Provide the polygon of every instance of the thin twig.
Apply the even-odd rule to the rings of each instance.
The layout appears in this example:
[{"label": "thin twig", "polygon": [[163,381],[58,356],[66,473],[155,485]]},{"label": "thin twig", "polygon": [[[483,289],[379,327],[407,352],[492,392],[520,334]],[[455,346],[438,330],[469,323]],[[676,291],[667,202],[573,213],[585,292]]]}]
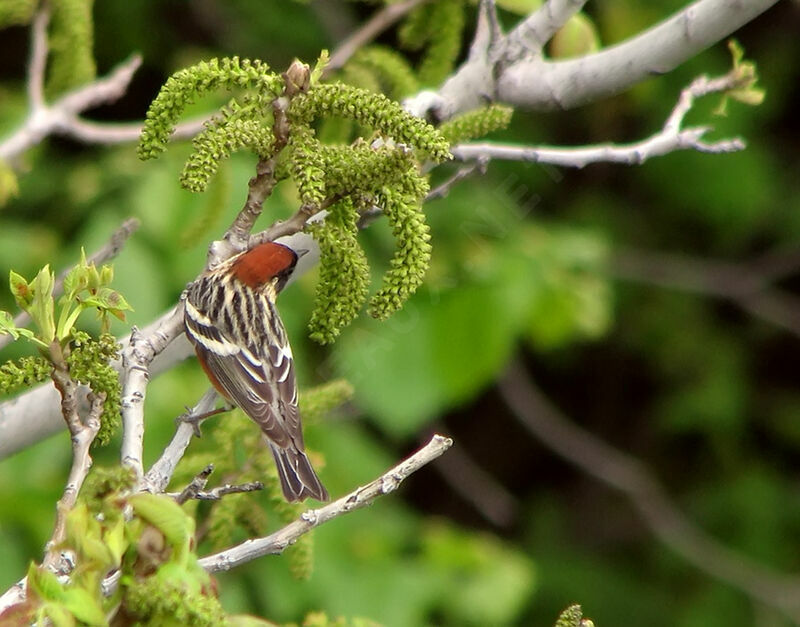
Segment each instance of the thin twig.
[{"label": "thin twig", "polygon": [[263,231],[251,235],[248,241],[248,247],[252,247],[267,241],[273,241],[279,238],[285,237],[299,233],[312,218],[318,215],[337,202],[343,197],[340,195],[332,195],[323,200],[322,202],[315,206],[302,205],[291,217],[283,221],[277,221],[268,228]]},{"label": "thin twig", "polygon": [[248,195],[244,205],[225,234],[222,240],[217,240],[210,245],[206,267],[211,267],[250,247],[250,234],[257,219],[261,214],[264,202],[271,194],[277,182],[275,174],[280,154],[288,143],[290,127],[287,114],[292,100],[295,96],[308,90],[310,83],[310,67],[295,60],[282,75],[285,84],[282,94],[272,102],[273,128],[273,144],[270,151],[271,157],[259,159],[256,168],[256,174],[249,182]]},{"label": "thin twig", "polygon": [[135,56],[114,69],[109,76],[98,79],[91,83],[66,94],[50,106],[44,106],[36,113],[28,116],[22,126],[9,136],[0,142],[0,159],[11,160],[25,151],[39,143],[50,134],[59,133],[68,133],[71,124],[79,113],[99,105],[112,102],[124,95],[135,72],[141,64],[141,57]]},{"label": "thin twig", "polygon": [[198,473],[186,487],[181,493],[167,494],[174,498],[178,504],[183,504],[197,495],[200,491],[204,489],[207,484],[208,480],[214,469],[214,464],[208,464],[205,468]]},{"label": "thin twig", "polygon": [[434,435],[430,442],[417,452],[372,482],[331,503],[320,508],[306,511],[299,518],[282,529],[268,536],[250,540],[229,549],[203,558],[199,560],[200,565],[210,573],[227,570],[265,555],[281,553],[301,536],[329,520],[372,504],[378,497],[395,491],[404,479],[420,468],[442,455],[452,444],[452,439],[439,435]]},{"label": "thin twig", "polygon": [[[83,119],[78,116],[73,116],[65,121],[59,130],[61,135],[89,144],[117,144],[138,141],[143,127],[143,123],[108,123],[91,121]],[[170,136],[171,140],[192,138],[199,133],[213,116],[203,115],[177,124]]]},{"label": "thin twig", "polygon": [[166,495],[175,498],[180,505],[191,499],[200,500],[217,501],[222,499],[225,495],[259,491],[264,489],[264,484],[260,481],[253,481],[240,484],[225,484],[209,490],[204,490],[205,483],[201,486],[193,480],[194,481],[180,493],[166,493]]},{"label": "thin twig", "polygon": [[64,352],[56,339],[50,346],[50,356],[53,363],[53,380],[62,397],[62,411],[71,436],[73,455],[72,465],[63,494],[56,507],[56,521],[51,539],[46,546],[46,553],[43,566],[57,573],[67,573],[70,568],[68,561],[63,560],[59,548],[66,536],[66,518],[74,506],[79,492],[92,464],[89,449],[101,426],[100,418],[106,393],[90,394],[90,411],[85,421],[79,416],[77,395],[78,383],[71,377]]},{"label": "thin twig", "polygon": [[159,494],[165,490],[170,481],[179,461],[183,456],[195,432],[192,422],[196,416],[200,420],[213,414],[215,405],[218,395],[214,388],[210,387],[203,395],[195,406],[188,411],[193,420],[179,419],[175,434],[170,442],[164,450],[161,456],[152,466],[145,476],[144,485],[147,490]]},{"label": "thin twig", "polygon": [[19,603],[23,603],[26,599],[27,593],[27,576],[25,576],[8,589],[4,594],[0,595],[0,615],[8,608]]},{"label": "thin twig", "polygon": [[30,108],[32,115],[36,115],[45,109],[44,81],[48,51],[47,29],[50,18],[50,12],[48,4],[44,2],[34,16],[31,32],[32,34],[31,53],[28,67],[27,84],[27,94]]},{"label": "thin twig", "polygon": [[520,423],[538,440],[559,456],[588,474],[626,495],[656,537],[697,569],[738,589],[750,597],[782,612],[795,621],[800,621],[800,577],[778,573],[754,562],[708,535],[687,518],[667,495],[660,484],[640,461],[614,448],[566,418],[531,381],[522,365],[515,360],[498,384],[502,397]]},{"label": "thin twig", "polygon": [[476,173],[483,174],[485,173],[488,160],[478,156],[473,163],[460,168],[451,176],[436,187],[429,191],[425,199],[426,202],[439,198],[443,198],[447,196],[451,188],[458,182]]},{"label": "thin twig", "polygon": [[723,154],[742,150],[746,147],[744,141],[738,138],[708,143],[700,140],[710,128],[704,127],[694,127],[680,131],[674,135],[667,135],[660,132],[643,141],[624,145],[608,143],[574,148],[551,146],[530,147],[486,142],[482,143],[465,143],[450,149],[454,157],[464,161],[475,159],[491,160],[495,159],[543,163],[567,167],[581,168],[593,163],[619,163],[629,165],[640,165],[649,159],[682,150],[693,150],[705,153]]},{"label": "thin twig", "polygon": [[384,31],[389,28],[417,6],[430,0],[403,0],[405,1],[388,4],[375,14],[355,32],[339,45],[330,56],[330,60],[324,71],[324,76],[342,68],[350,58],[357,50],[371,41]]},{"label": "thin twig", "polygon": [[703,137],[712,129],[708,126],[681,128],[685,117],[697,99],[710,94],[723,92],[735,87],[739,79],[733,71],[721,77],[712,79],[701,75],[682,91],[675,106],[660,131],[644,140],[628,144],[617,144],[609,143],[578,147],[539,146],[531,147],[487,142],[462,144],[450,149],[455,158],[465,161],[476,159],[488,160],[497,159],[546,163],[559,166],[581,168],[592,163],[621,163],[629,165],[639,165],[652,158],[682,150],[694,150],[699,152],[719,154],[738,151],[745,148],[745,143],[739,138],[727,139],[710,142],[704,141]]}]

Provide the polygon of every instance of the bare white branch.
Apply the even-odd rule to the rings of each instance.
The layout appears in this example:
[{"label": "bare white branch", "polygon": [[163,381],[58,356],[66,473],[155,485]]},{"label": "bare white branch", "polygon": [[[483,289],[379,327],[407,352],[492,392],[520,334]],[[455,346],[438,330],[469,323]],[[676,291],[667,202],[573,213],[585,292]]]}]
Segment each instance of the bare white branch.
[{"label": "bare white branch", "polygon": [[32,25],[32,36],[31,53],[28,67],[27,92],[31,115],[36,115],[45,108],[44,83],[48,50],[47,28],[50,20],[50,11],[47,5],[43,4],[34,17]]},{"label": "bare white branch", "polygon": [[[567,109],[618,93],[648,78],[668,72],[703,50],[727,36],[775,4],[778,0],[751,0],[747,2],[733,2],[729,0],[697,0],[665,21],[629,39],[593,54],[574,59],[552,61],[532,53],[509,64],[503,60],[509,55],[520,56],[512,47],[519,40],[513,30],[491,58],[478,59],[470,57],[438,92],[424,92],[404,103],[407,109],[416,115],[443,120],[476,107],[487,94],[495,100],[525,109],[542,110]],[[572,3],[565,0],[558,3],[567,13]],[[491,63],[492,73],[485,72],[483,66]],[[476,79],[484,76],[483,82]]]},{"label": "bare white branch", "polygon": [[12,606],[25,601],[27,592],[27,577],[24,577],[8,589],[4,594],[0,596],[0,615],[8,608]]},{"label": "bare white branch", "polygon": [[146,335],[134,327],[127,347],[123,349],[121,378],[122,384],[122,426],[123,430],[121,450],[121,462],[135,470],[137,479],[142,480],[144,474],[142,464],[144,425],[144,402],[146,394],[146,388],[150,378],[150,365],[154,358],[171,342],[183,332],[183,307],[181,303],[172,310],[150,334]]},{"label": "bare white branch", "polygon": [[546,61],[542,59],[524,59],[509,66],[497,80],[497,99],[515,106],[540,110],[569,109],[591,101],[618,93],[645,79],[668,72],[714,43],[722,39],[773,5],[778,0],[751,0],[747,2],[732,2],[728,0],[699,0],[680,12],[650,29],[626,41],[581,58],[558,61]]},{"label": "bare white branch", "polygon": [[440,456],[452,445],[452,439],[439,435],[434,435],[432,439],[420,450],[370,483],[331,503],[320,508],[306,511],[297,520],[278,531],[266,537],[250,540],[226,550],[203,558],[199,560],[201,566],[211,573],[227,570],[265,555],[281,553],[301,536],[329,520],[372,504],[378,497],[395,491],[403,480],[422,467]]},{"label": "bare white branch", "polygon": [[688,87],[683,89],[677,103],[660,131],[643,141],[627,144],[615,144],[609,143],[579,147],[544,146],[532,147],[486,142],[463,144],[450,149],[455,158],[465,161],[476,160],[485,163],[491,159],[513,160],[543,163],[567,167],[582,168],[589,164],[599,162],[638,165],[652,158],[682,150],[693,150],[706,153],[728,153],[745,149],[745,142],[739,138],[727,139],[710,142],[704,141],[703,137],[711,130],[709,126],[681,128],[685,117],[697,99],[710,94],[728,91],[737,85],[738,76],[732,71],[725,75],[711,80],[706,76],[697,77]]},{"label": "bare white branch", "polygon": [[[42,565],[56,573],[65,574],[71,570],[70,562],[63,557],[59,545],[64,541],[66,533],[66,517],[75,505],[79,493],[92,465],[92,460],[89,452],[91,445],[100,429],[100,417],[102,413],[105,394],[91,395],[91,408],[85,422],[81,420],[76,408],[74,419],[68,420],[73,452],[73,460],[63,495],[56,505],[57,515],[53,534],[46,547],[46,554]],[[72,380],[69,385],[77,386]]]},{"label": "bare white branch", "polygon": [[[43,384],[14,398],[0,403],[0,460],[5,458],[64,429],[64,421],[60,411],[58,393],[51,384]],[[148,369],[152,377],[173,367],[194,353],[192,346],[182,333],[176,339],[166,346],[153,360]],[[173,315],[175,310],[171,309],[142,330],[142,335],[146,337]],[[87,388],[81,386],[77,392],[80,412],[88,411],[89,405],[86,399]],[[124,346],[129,345],[130,336],[121,338],[120,343]],[[117,369],[121,369],[121,362],[113,364]]]},{"label": "bare white branch", "polygon": [[[60,134],[88,144],[115,144],[138,141],[143,127],[142,123],[102,123],[85,120],[77,116],[73,116],[64,120],[63,125],[59,130]],[[199,116],[176,125],[170,137],[171,140],[192,138],[203,130],[205,124],[212,116]]]},{"label": "bare white branch", "polygon": [[[194,434],[194,427],[190,422],[179,418],[179,423],[172,439],[163,452],[161,456],[153,465],[147,473],[145,477],[144,485],[147,490],[156,493],[163,492],[169,483],[178,463],[183,456]],[[218,396],[216,390],[212,387],[205,393],[194,407],[189,410],[190,416],[204,416],[213,410]]]},{"label": "bare white branch", "polygon": [[532,147],[487,143],[468,143],[454,147],[451,151],[456,159],[464,160],[481,159],[485,160],[496,159],[537,162],[567,167],[582,168],[589,164],[599,162],[638,165],[652,158],[681,150],[694,150],[710,153],[725,153],[739,151],[746,147],[741,139],[724,140],[708,143],[700,140],[709,129],[705,127],[693,127],[673,135],[657,134],[643,141],[625,145],[605,144],[573,148],[548,146]]},{"label": "bare white branch", "polygon": [[141,63],[140,56],[135,56],[119,66],[106,78],[102,78],[68,93],[50,106],[42,105],[26,119],[22,126],[11,135],[0,142],[0,159],[11,160],[40,142],[51,133],[68,133],[71,123],[75,120],[78,113],[101,104],[112,102],[124,95],[135,72]]}]

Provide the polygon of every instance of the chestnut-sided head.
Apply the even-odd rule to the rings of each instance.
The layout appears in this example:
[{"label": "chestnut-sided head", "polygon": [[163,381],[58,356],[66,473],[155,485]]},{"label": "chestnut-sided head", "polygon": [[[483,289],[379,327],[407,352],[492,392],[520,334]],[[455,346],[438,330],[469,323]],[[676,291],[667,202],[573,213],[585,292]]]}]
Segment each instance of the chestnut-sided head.
[{"label": "chestnut-sided head", "polygon": [[231,266],[231,271],[238,280],[254,289],[258,289],[270,282],[274,281],[276,292],[280,292],[283,288],[294,270],[299,255],[287,246],[273,242],[266,242],[247,251],[235,259]]}]

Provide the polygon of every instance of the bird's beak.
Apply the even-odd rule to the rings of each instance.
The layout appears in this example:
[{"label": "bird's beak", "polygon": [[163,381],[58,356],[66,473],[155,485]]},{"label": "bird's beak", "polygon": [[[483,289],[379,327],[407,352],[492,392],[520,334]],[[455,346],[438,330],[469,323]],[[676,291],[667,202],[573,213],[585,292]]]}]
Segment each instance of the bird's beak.
[{"label": "bird's beak", "polygon": [[295,252],[298,258],[298,259],[302,257],[309,252],[309,249],[296,249]]}]

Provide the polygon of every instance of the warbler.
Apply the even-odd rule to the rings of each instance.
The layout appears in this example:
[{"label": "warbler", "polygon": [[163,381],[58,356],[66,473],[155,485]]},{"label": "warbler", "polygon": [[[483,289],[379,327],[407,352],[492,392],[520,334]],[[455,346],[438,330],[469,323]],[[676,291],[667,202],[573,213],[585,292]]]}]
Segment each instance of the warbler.
[{"label": "warbler", "polygon": [[293,356],[284,326],[275,305],[276,299],[296,267],[299,253],[284,244],[267,241],[235,256],[199,276],[186,290],[184,323],[187,336],[193,344],[199,361],[211,382],[224,397],[243,410],[261,429],[274,456],[283,493],[288,502],[301,501],[309,497],[322,501],[328,500],[328,494],[311,465],[304,447]]}]

